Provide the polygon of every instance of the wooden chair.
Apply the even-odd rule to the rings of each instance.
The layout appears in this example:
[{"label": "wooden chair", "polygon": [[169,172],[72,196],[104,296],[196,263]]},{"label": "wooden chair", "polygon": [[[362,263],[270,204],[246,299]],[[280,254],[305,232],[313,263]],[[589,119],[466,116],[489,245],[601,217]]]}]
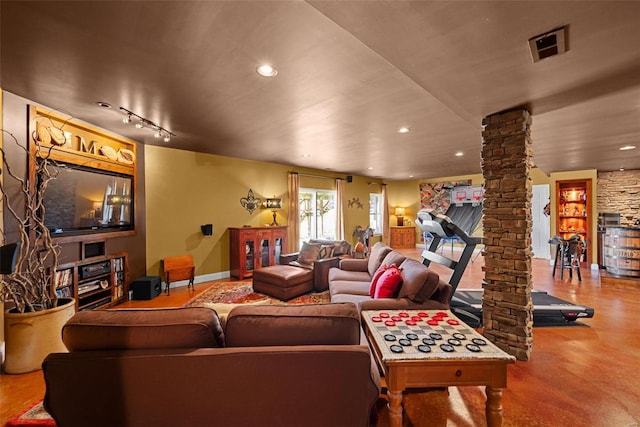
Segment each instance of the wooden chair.
[{"label": "wooden chair", "polygon": [[188,286],[194,291],[194,282],[195,268],[192,255],[183,255],[185,256],[169,257],[163,259],[163,265],[164,277],[166,284],[165,292],[168,296],[170,293],[170,284],[172,281],[185,280],[189,280]]}]

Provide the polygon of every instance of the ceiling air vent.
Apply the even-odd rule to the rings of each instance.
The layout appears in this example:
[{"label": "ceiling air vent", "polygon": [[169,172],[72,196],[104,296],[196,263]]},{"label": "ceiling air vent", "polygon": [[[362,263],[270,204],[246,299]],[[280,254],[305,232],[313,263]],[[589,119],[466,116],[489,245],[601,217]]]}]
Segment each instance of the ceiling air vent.
[{"label": "ceiling air vent", "polygon": [[529,40],[529,44],[533,60],[534,63],[546,58],[558,55],[566,52],[566,27],[562,27],[547,33],[533,37]]}]

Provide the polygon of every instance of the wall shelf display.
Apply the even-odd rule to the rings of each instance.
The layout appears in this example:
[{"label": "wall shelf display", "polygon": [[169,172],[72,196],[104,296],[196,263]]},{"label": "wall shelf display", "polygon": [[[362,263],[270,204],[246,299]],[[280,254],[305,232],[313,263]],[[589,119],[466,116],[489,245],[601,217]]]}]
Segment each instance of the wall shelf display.
[{"label": "wall shelf display", "polygon": [[230,246],[230,276],[240,279],[252,277],[254,270],[259,268],[277,264],[286,244],[287,227],[283,226],[275,226],[271,227],[253,227],[229,228]]},{"label": "wall shelf display", "polygon": [[107,308],[123,301],[128,293],[128,256],[125,252],[111,255],[100,256],[60,265],[55,274],[55,291],[58,297],[72,297],[76,299],[76,311],[100,308]]},{"label": "wall shelf display", "polygon": [[[135,175],[136,145],[134,141],[129,140],[112,135],[93,127],[36,106],[30,106],[29,111],[31,137],[40,143],[40,153],[47,153],[51,149],[50,159],[58,161],[72,163],[129,175]],[[61,138],[54,138],[58,133],[62,134]]]},{"label": "wall shelf display", "polygon": [[585,179],[583,180],[557,181],[556,184],[557,209],[556,226],[557,234],[564,239],[568,239],[572,236],[577,234],[586,244],[586,249],[580,262],[590,262],[589,248],[591,244],[591,217],[592,217],[590,205],[591,201],[591,179]]}]

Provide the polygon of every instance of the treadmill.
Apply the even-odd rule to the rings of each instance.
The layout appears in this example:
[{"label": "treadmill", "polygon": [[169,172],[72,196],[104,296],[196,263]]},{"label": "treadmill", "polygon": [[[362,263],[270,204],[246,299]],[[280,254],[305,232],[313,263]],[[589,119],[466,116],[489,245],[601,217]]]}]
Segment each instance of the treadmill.
[{"label": "treadmill", "polygon": [[[446,215],[439,214],[429,209],[423,209],[418,212],[416,224],[424,234],[430,234],[433,238],[428,248],[423,251],[422,256],[424,265],[428,265],[432,262],[445,266],[453,271],[449,281],[453,289],[450,305],[452,312],[470,326],[475,328],[483,326],[482,305],[483,289],[457,289],[459,282],[469,262],[477,244],[481,243],[482,239],[472,237],[459,227]],[[594,308],[574,304],[553,296],[544,291],[532,290],[533,314],[534,325],[539,326],[572,322],[580,318],[591,318],[594,314]],[[436,253],[442,239],[455,237],[464,243],[462,254],[457,261]]]}]

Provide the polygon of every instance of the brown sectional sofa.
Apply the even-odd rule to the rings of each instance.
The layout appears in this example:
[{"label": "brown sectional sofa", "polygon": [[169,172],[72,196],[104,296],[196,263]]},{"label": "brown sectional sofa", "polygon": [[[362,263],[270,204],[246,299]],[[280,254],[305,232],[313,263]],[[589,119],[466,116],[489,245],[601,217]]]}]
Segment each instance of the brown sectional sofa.
[{"label": "brown sectional sofa", "polygon": [[351,246],[347,241],[341,240],[332,240],[310,239],[308,243],[324,246],[329,246],[333,247],[332,256],[326,258],[316,259],[312,264],[304,263],[300,263],[298,259],[300,252],[285,254],[281,255],[279,262],[282,265],[292,265],[301,268],[313,270],[313,291],[317,292],[321,292],[329,289],[328,282],[328,273],[331,268],[338,266],[341,256],[346,255],[351,253]]},{"label": "brown sectional sofa", "polygon": [[[332,302],[337,303],[349,302],[357,305],[360,310],[421,309],[448,309],[453,287],[440,279],[439,275],[418,261],[408,258],[384,244],[379,242],[372,248],[370,256],[366,259],[355,259],[347,258],[340,261],[338,268],[331,268],[328,275],[329,286]],[[387,298],[375,299],[369,296],[369,291],[373,275],[382,263],[388,266],[395,263],[400,268],[403,280],[396,298]]]},{"label": "brown sectional sofa", "polygon": [[380,378],[362,333],[359,314],[353,303],[293,306],[240,306],[230,312],[224,331],[214,310],[200,307],[173,309],[102,310],[77,313],[63,328],[63,339],[70,352],[50,354],[43,363],[46,391],[44,404],[59,426],[206,426],[367,426],[370,420],[370,412],[380,393]]}]

